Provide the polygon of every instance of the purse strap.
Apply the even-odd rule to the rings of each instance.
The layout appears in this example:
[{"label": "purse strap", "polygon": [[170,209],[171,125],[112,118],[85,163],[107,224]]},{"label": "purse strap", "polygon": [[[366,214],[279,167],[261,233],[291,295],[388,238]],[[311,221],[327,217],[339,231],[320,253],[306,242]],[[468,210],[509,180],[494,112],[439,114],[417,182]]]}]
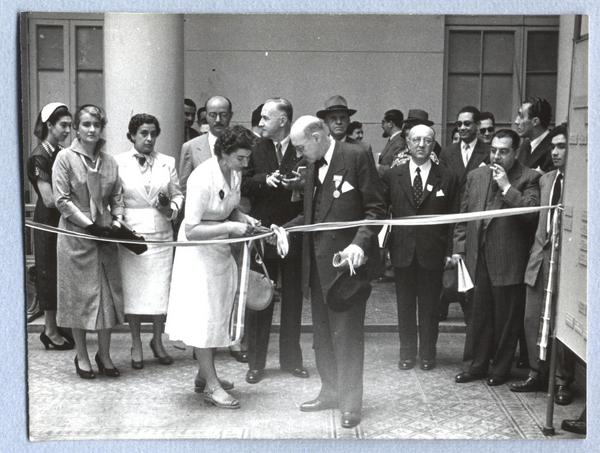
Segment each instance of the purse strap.
[{"label": "purse strap", "polygon": [[[264,263],[263,255],[256,244],[257,241],[252,241],[251,243],[253,248],[255,252],[255,262],[261,265],[264,275],[270,280],[271,280],[267,269],[265,264]],[[261,240],[261,244],[262,246],[262,242]]]}]

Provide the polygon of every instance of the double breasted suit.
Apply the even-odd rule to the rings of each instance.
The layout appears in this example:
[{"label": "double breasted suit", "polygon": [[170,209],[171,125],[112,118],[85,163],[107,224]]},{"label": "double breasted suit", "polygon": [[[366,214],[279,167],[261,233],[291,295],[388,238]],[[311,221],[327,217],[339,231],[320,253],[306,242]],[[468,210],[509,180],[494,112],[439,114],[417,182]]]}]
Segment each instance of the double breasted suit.
[{"label": "double breasted suit", "polygon": [[212,155],[208,140],[209,134],[207,133],[191,139],[183,144],[180,155],[179,168],[179,176],[181,189],[183,194],[186,195],[187,181],[193,170],[204,161],[212,157]]},{"label": "double breasted suit", "polygon": [[[419,320],[418,324],[419,356],[424,360],[435,360],[439,317],[437,307],[442,281],[442,275],[445,257],[451,254],[452,243],[448,225],[434,225],[413,227],[393,227],[388,246],[395,274],[400,342],[400,360],[414,360],[417,355],[417,302]],[[427,180],[423,184],[424,192],[419,204],[415,204],[409,162],[386,170],[382,179],[387,201],[390,205],[393,218],[398,218],[415,215],[445,214],[458,212],[458,181],[455,175],[445,167],[432,162]]]},{"label": "double breasted suit", "polygon": [[[493,359],[491,376],[503,379],[508,376],[523,318],[524,302],[523,278],[529,254],[529,227],[538,217],[534,214],[480,220],[456,224],[454,232],[454,253],[464,254],[466,266],[474,282],[472,323],[467,330],[467,344],[474,350],[470,371],[475,374],[483,374],[487,372],[489,360]],[[492,176],[492,170],[487,166],[475,170],[469,173],[461,204],[461,212],[472,212],[539,205],[539,174],[516,161],[507,174],[511,186],[503,196]]]},{"label": "double breasted suit", "polygon": [[524,165],[532,169],[540,169],[544,172],[552,171],[554,167],[551,155],[552,146],[551,142],[552,138],[551,134],[547,134],[541,142],[536,147],[532,154],[531,149],[531,144],[530,140],[523,140],[519,148],[517,156],[518,160]]},{"label": "double breasted suit", "polygon": [[[290,141],[280,162],[278,162],[274,143],[268,137],[259,140],[252,153],[249,164],[243,173],[242,195],[250,198],[251,206],[250,215],[260,220],[265,227],[274,224],[281,225],[298,216],[302,209],[302,200],[292,201],[292,191],[281,186],[274,188],[266,184],[267,175],[277,170],[284,175],[296,169],[301,160],[297,155],[293,145]],[[266,244],[264,261],[272,279],[276,280],[280,270],[282,280],[281,303],[281,317],[279,361],[282,369],[291,370],[302,367],[302,354],[300,346],[300,335],[302,304],[301,281],[300,277],[301,267],[300,238],[291,236],[290,253],[283,259],[278,256],[274,246]],[[262,311],[249,310],[247,315],[248,355],[249,368],[253,370],[261,370],[265,368],[274,303]]]},{"label": "double breasted suit", "polygon": [[[303,286],[306,292],[310,286],[311,302],[314,330],[314,344],[317,366],[322,382],[319,398],[338,402],[341,411],[360,412],[362,404],[362,384],[364,353],[364,334],[363,329],[366,301],[359,301],[343,312],[335,311],[327,306],[327,292],[339,272],[332,265],[333,255],[353,243],[362,248],[368,258],[367,269],[378,256],[377,233],[380,228],[364,227],[316,232],[303,235],[302,264]],[[324,179],[320,185],[315,186],[315,164],[308,165],[304,194],[304,212],[286,226],[315,223],[384,218],[385,212],[382,187],[372,157],[354,145],[336,142]]]}]

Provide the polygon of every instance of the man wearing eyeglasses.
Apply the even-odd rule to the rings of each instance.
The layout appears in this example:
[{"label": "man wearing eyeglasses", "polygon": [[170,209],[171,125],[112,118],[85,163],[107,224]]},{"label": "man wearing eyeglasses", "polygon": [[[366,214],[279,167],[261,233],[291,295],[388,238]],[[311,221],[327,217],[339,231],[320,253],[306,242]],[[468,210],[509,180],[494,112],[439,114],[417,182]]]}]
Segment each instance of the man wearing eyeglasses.
[{"label": "man wearing eyeglasses", "polygon": [[179,168],[179,175],[182,193],[186,193],[187,180],[193,170],[201,163],[214,155],[214,145],[217,139],[228,126],[233,115],[231,102],[228,98],[221,96],[213,96],[207,100],[205,105],[206,111],[206,117],[209,128],[209,132],[184,143],[181,150]]},{"label": "man wearing eyeglasses", "polygon": [[537,97],[531,97],[519,107],[515,121],[516,131],[523,140],[518,152],[518,159],[524,165],[537,171],[542,174],[552,170],[553,166],[551,153],[552,147],[551,140],[549,136],[549,128],[552,112],[551,106],[547,100]]},{"label": "man wearing eyeglasses", "polygon": [[[462,257],[474,284],[471,321],[467,329],[466,344],[471,349],[473,357],[469,367],[454,378],[457,383],[464,383],[487,377],[488,386],[501,385],[508,379],[524,314],[525,298],[524,276],[529,254],[530,235],[528,226],[535,222],[537,214],[522,215],[490,218],[482,220],[457,223],[454,231],[452,260],[456,265]],[[490,150],[491,164],[476,169],[469,173],[461,203],[460,212],[476,212],[510,208],[539,206],[540,193],[538,183],[540,174],[522,165],[516,158],[519,136],[511,129],[501,129],[494,134]]]},{"label": "man wearing eyeglasses", "polygon": [[481,112],[480,117],[480,124],[478,138],[484,143],[488,145],[491,144],[492,137],[495,131],[495,119],[494,115],[490,112]]},{"label": "man wearing eyeglasses", "polygon": [[[393,227],[390,239],[390,254],[395,276],[400,344],[400,354],[399,369],[410,370],[415,366],[418,351],[421,369],[427,371],[435,368],[436,346],[438,334],[438,301],[442,283],[442,275],[445,262],[451,258],[451,238],[448,225]],[[430,158],[435,142],[435,132],[427,125],[417,125],[410,129],[407,139],[410,156],[409,161],[391,168],[384,173],[382,180],[387,200],[394,218],[417,215],[447,214],[458,212],[458,178],[444,166],[432,162]],[[417,304],[418,308],[418,332],[417,327]]]}]

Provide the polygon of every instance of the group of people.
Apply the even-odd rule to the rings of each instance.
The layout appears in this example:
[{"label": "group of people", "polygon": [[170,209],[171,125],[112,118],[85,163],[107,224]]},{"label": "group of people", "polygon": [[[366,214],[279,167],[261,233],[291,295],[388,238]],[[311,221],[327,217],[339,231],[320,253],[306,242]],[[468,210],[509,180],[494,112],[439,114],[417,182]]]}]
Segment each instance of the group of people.
[{"label": "group of people", "polygon": [[[230,125],[233,115],[232,101],[222,95],[209,98],[202,109],[205,132],[194,129],[195,104],[185,101],[186,134],[177,171],[174,159],[154,149],[161,129],[157,117],[143,113],[132,116],[127,133],[132,148],[108,155],[101,134],[107,120],[101,108],[85,104],[72,116],[65,104],[50,103],[41,110],[34,134],[41,140],[29,158],[28,175],[38,196],[34,220],[99,239],[34,231],[38,292],[46,311],[45,329],[40,338],[46,348],[76,349],[75,368],[80,378],[95,378],[86,343],[86,331],[98,331],[98,352],[95,357],[98,372],[114,378],[120,374],[110,358],[110,329],[127,319],[132,335],[131,367],[143,369],[143,349],[140,335],[142,315],[150,316],[154,326],[150,349],[161,364],[173,363],[162,342],[162,332],[192,347],[199,366],[194,387],[208,404],[234,410],[241,405],[229,392],[234,384],[218,377],[214,362],[214,348],[238,346],[230,334],[232,311],[237,298],[240,267],[235,246],[220,242],[176,248],[152,244],[142,248],[101,240],[126,237],[132,230],[146,239],[169,241],[177,231],[177,241],[211,240],[251,236],[272,227],[280,233],[258,248],[271,278],[279,282],[281,306],[279,366],[297,378],[309,378],[299,345],[303,296],[310,297],[316,362],[321,381],[320,394],[300,406],[301,412],[340,408],[343,428],[360,424],[362,408],[365,310],[373,279],[380,273],[388,251],[396,286],[400,347],[399,369],[410,370],[419,362],[422,371],[435,369],[443,269],[464,261],[475,288],[461,298],[467,325],[465,356],[471,366],[455,377],[458,384],[486,377],[488,385],[500,385],[508,379],[519,335],[524,331],[531,370],[527,381],[511,385],[513,391],[541,391],[548,377],[546,364],[538,360],[536,343],[549,258],[549,213],[493,218],[456,224],[393,227],[384,245],[377,241],[380,227],[370,226],[284,235],[279,228],[318,223],[368,220],[557,204],[560,199],[567,147],[566,125],[550,130],[551,106],[544,99],[530,98],[519,109],[515,129],[494,130],[493,115],[483,119],[478,109],[468,105],[457,113],[458,142],[441,148],[426,111],[411,108],[406,119],[399,109],[386,110],[380,125],[388,142],[375,160],[371,146],[362,140],[362,125],[349,122],[354,113],[343,96],[334,95],[314,114],[293,118],[293,106],[287,98],[268,98],[252,115],[253,130]],[[246,311],[247,383],[256,384],[264,378],[273,311],[272,303],[264,311]],[[568,403],[569,366],[560,367],[558,403]],[[66,149],[60,146],[73,128],[76,137]]]}]

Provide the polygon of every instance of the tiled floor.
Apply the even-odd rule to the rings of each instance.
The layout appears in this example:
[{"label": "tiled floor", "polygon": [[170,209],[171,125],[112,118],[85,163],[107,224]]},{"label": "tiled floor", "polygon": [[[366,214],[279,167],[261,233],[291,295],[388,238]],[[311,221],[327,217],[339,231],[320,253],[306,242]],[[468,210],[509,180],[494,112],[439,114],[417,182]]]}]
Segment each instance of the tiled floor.
[{"label": "tiled floor", "polygon": [[[206,406],[193,391],[195,367],[190,350],[181,350],[181,343],[168,343],[168,350],[176,360],[172,366],[161,366],[153,359],[148,348],[144,350],[146,361],[144,370],[132,370],[129,365],[129,336],[125,333],[113,334],[112,358],[123,374],[118,380],[100,377],[90,382],[76,377],[73,362],[74,352],[45,351],[38,339],[39,333],[29,333],[29,406],[30,436],[32,440],[79,439],[181,439],[206,438],[261,439],[317,439],[340,438],[397,439],[543,439],[540,427],[545,423],[545,394],[514,394],[506,385],[490,388],[481,381],[459,385],[452,379],[462,366],[460,360],[465,334],[441,333],[438,345],[438,367],[428,373],[417,369],[404,372],[397,369],[398,351],[397,333],[370,333],[366,336],[363,422],[355,429],[341,429],[338,411],[331,410],[318,413],[301,413],[298,409],[301,403],[316,396],[319,386],[309,332],[302,335],[305,364],[311,373],[309,380],[298,379],[279,371],[277,361],[277,334],[272,335],[266,378],[256,386],[244,382],[246,367],[236,362],[224,350],[217,354],[216,361],[220,376],[235,381],[233,393],[241,402],[242,409],[233,411]],[[577,417],[583,408],[584,396],[579,395],[571,406],[555,406],[554,424],[560,439],[578,437],[560,430],[560,419]],[[91,334],[89,343],[90,351],[96,351],[95,337]],[[145,346],[151,337],[143,334]]]}]

